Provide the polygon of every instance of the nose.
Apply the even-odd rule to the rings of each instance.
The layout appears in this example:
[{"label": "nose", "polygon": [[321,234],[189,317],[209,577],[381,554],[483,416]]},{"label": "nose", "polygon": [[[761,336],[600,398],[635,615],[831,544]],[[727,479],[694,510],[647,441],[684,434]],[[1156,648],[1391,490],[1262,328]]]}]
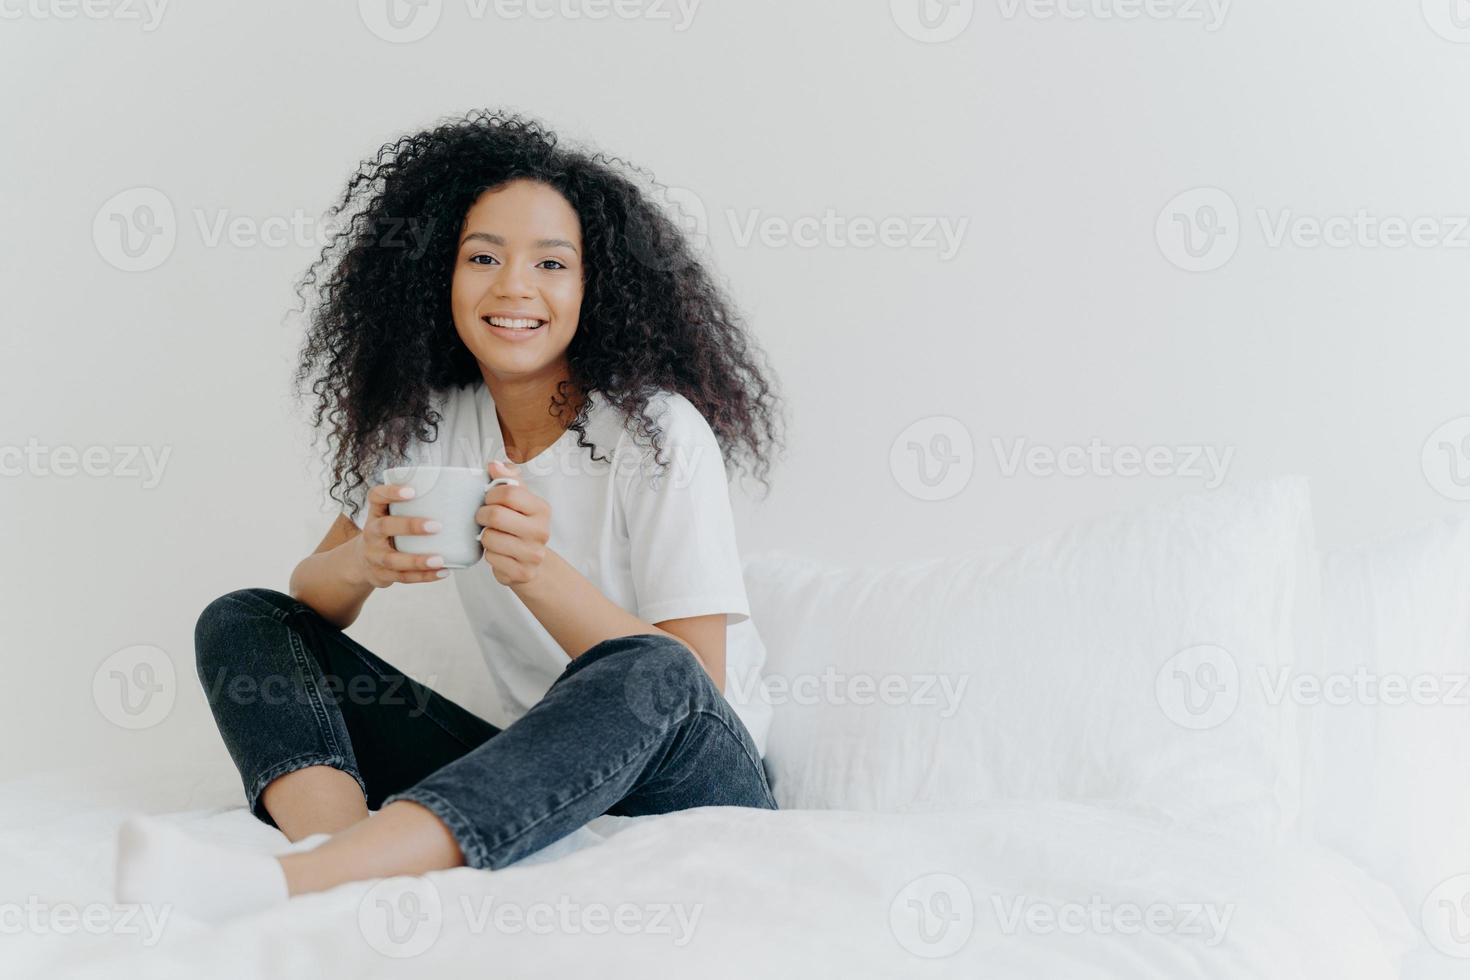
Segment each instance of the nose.
[{"label": "nose", "polygon": [[494,277],[492,289],[496,296],[509,297],[529,298],[533,296],[529,278],[523,268],[517,263],[512,262],[503,265],[498,275]]}]

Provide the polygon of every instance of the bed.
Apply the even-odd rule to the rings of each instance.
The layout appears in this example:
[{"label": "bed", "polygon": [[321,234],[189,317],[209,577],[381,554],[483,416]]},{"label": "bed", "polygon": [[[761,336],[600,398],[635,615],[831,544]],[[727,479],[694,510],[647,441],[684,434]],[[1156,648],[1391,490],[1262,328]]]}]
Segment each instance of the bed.
[{"label": "bed", "polygon": [[[414,879],[353,883],[217,929],[176,917],[108,912],[105,931],[30,931],[5,937],[7,976],[128,978],[305,976],[373,977],[411,969],[441,977],[572,976],[594,965],[600,977],[899,976],[1364,978],[1396,977],[1395,960],[1414,938],[1407,919],[1388,889],[1325,850],[1240,844],[1113,809],[1064,803],[1014,803],[957,811],[893,813],[820,810],[757,811],[718,807],[650,817],[604,819],[502,873],[459,869]],[[236,786],[210,772],[116,774],[76,771],[8,783],[0,797],[0,854],[10,894],[38,897],[38,907],[110,905],[110,856],[116,824],[130,812],[161,812],[199,836],[271,853],[285,847],[285,837],[245,812]]]},{"label": "bed", "polygon": [[[1470,523],[1449,520],[1325,555],[1314,549],[1307,484],[1289,478],[1199,495],[1086,524],[1019,548],[884,566],[845,566],[776,552],[746,562],[753,615],[767,646],[765,697],[773,707],[766,762],[781,811],[715,807],[641,818],[604,817],[510,868],[356,882],[215,928],[160,909],[118,907],[111,893],[116,826],[130,813],[156,813],[201,837],[273,854],[288,842],[246,812],[238,777],[226,766],[53,771],[0,784],[0,868],[5,869],[0,970],[7,977],[367,977],[414,972],[443,977],[526,976],[871,977],[1204,978],[1451,978],[1470,968],[1470,819],[1460,747],[1470,743],[1464,712],[1316,701],[1267,680],[1351,669],[1447,678],[1470,667]],[[799,678],[837,677],[816,700],[794,696]],[[1203,699],[1188,686],[1204,678],[1214,685]]]}]

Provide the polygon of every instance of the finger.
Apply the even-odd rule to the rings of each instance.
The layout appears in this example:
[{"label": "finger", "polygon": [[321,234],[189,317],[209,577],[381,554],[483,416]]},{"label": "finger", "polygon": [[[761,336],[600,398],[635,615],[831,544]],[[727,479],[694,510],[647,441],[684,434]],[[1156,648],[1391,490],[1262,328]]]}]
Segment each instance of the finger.
[{"label": "finger", "polygon": [[442,530],[442,524],[429,517],[414,517],[398,515],[386,515],[374,519],[379,533],[389,537],[427,535]]},{"label": "finger", "polygon": [[484,500],[485,505],[501,505],[528,516],[535,516],[548,506],[542,498],[532,493],[523,486],[500,485],[487,490]]},{"label": "finger", "polygon": [[518,478],[520,474],[520,468],[518,464],[508,460],[493,460],[487,463],[487,470],[491,478],[507,477]]},{"label": "finger", "polygon": [[413,488],[396,484],[382,484],[371,487],[366,498],[370,516],[382,516],[388,514],[388,505],[396,501],[410,499],[416,494]]},{"label": "finger", "polygon": [[522,565],[515,559],[493,553],[487,550],[484,559],[491,567],[498,580],[502,577],[513,580],[519,580],[524,578],[524,570]]},{"label": "finger", "polygon": [[[373,556],[374,564],[381,568],[396,571],[431,570],[442,567],[442,556],[429,554],[422,555],[406,553],[391,549],[377,550]],[[437,558],[441,560],[438,565],[430,564],[431,560]]]},{"label": "finger", "polygon": [[542,549],[534,543],[504,532],[492,529],[487,529],[482,532],[480,539],[487,555],[493,554],[529,564],[535,564],[543,554]]},{"label": "finger", "polygon": [[491,528],[521,537],[531,541],[540,541],[544,533],[540,522],[536,519],[502,505],[488,505],[476,510],[475,521],[481,528]]},{"label": "finger", "polygon": [[396,583],[413,584],[440,581],[448,576],[448,570],[441,570],[435,571],[414,571],[394,573]]}]

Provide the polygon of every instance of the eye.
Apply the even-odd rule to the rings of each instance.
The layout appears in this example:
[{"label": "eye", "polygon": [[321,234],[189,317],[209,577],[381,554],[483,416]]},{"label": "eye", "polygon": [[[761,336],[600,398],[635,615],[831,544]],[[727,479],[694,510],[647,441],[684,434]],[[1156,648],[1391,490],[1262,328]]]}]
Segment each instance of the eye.
[{"label": "eye", "polygon": [[546,259],[537,265],[543,265],[547,263],[550,263],[560,269],[566,269],[565,265],[554,259]]},{"label": "eye", "polygon": [[488,264],[479,262],[476,260],[485,259],[491,261],[497,261],[493,256],[485,254],[478,254],[470,257],[469,262],[473,264]]}]

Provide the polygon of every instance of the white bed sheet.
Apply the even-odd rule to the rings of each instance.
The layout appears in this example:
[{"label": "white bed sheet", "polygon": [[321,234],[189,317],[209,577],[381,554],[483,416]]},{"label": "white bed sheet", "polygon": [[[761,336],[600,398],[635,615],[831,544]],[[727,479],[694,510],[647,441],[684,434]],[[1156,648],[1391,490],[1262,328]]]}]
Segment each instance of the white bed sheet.
[{"label": "white bed sheet", "polygon": [[[1399,959],[1419,938],[1391,891],[1329,852],[1306,846],[1264,847],[1196,834],[1115,810],[1068,804],[997,805],[964,812],[757,811],[717,807],[644,818],[605,818],[515,867],[498,872],[457,869],[427,876],[441,911],[415,931],[388,935],[379,898],[411,911],[399,882],[359,882],[295,900],[275,910],[213,928],[179,916],[125,919],[111,893],[115,827],[130,812],[167,813],[192,833],[269,853],[281,849],[285,838],[246,813],[234,774],[216,768],[148,775],[70,771],[0,783],[0,900],[8,911],[0,926],[0,975],[8,977],[370,977],[422,973],[444,978],[596,975],[605,978],[688,975],[706,980],[755,976],[1128,978],[1249,977],[1373,979],[1399,976]],[[1154,931],[1120,919],[1102,929],[1051,924],[1049,917],[1148,911],[1162,908]],[[95,933],[77,924],[69,934],[49,925],[65,906],[94,916]],[[1032,925],[999,925],[1020,909]],[[926,911],[924,938],[911,897]],[[966,920],[964,893],[975,910]]]}]

